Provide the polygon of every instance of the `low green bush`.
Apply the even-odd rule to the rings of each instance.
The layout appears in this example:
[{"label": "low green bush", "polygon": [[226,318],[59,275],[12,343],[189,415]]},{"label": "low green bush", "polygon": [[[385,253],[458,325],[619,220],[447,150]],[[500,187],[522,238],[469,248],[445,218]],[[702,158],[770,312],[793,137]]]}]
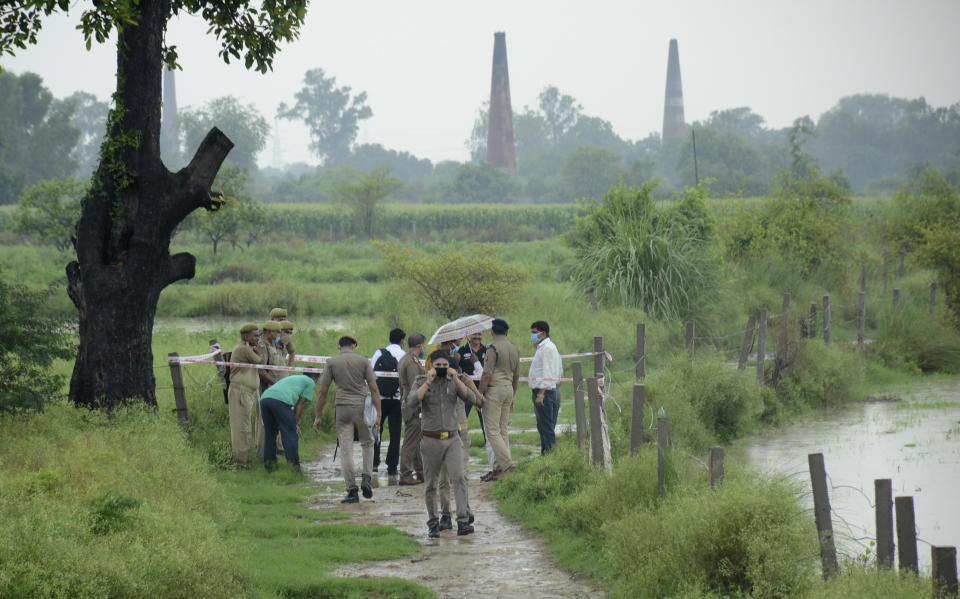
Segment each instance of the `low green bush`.
[{"label": "low green bush", "polygon": [[878,335],[875,343],[870,348],[871,352],[878,356],[889,366],[910,371],[960,373],[960,334],[943,314],[939,317],[930,317],[918,302],[902,301],[899,306],[886,306],[879,311]]},{"label": "low green bush", "polygon": [[[853,399],[858,388],[864,380],[866,370],[863,356],[849,347],[838,344],[824,345],[822,340],[812,339],[796,339],[788,342],[788,356],[779,363],[775,362],[766,370],[769,381],[776,380],[775,391],[781,406],[789,411],[800,413],[808,410],[840,406]],[[771,414],[766,413],[767,420],[776,420]]]}]

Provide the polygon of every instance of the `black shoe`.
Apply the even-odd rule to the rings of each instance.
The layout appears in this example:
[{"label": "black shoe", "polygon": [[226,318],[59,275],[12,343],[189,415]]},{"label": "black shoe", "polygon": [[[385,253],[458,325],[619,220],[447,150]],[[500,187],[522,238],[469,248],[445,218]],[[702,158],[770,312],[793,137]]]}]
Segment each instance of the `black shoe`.
[{"label": "black shoe", "polygon": [[398,472],[397,468],[388,468],[387,472],[388,476],[397,476]]},{"label": "black shoe", "polygon": [[359,503],[358,489],[355,486],[348,491],[347,495],[340,503]]},{"label": "black shoe", "polygon": [[373,494],[371,484],[371,476],[364,474],[362,477],[361,488],[364,498],[370,499]]},{"label": "black shoe", "polygon": [[428,537],[433,539],[434,538],[439,538],[440,536],[440,528],[436,525],[429,527],[428,533]]},{"label": "black shoe", "polygon": [[472,525],[474,523],[475,519],[474,515],[471,513],[469,513],[468,516],[468,524]]},{"label": "black shoe", "polygon": [[440,518],[438,526],[439,530],[452,530],[452,518],[448,515],[444,515]]},{"label": "black shoe", "polygon": [[474,528],[471,524],[463,522],[458,522],[458,528],[457,535],[462,536],[470,534],[474,532]]}]

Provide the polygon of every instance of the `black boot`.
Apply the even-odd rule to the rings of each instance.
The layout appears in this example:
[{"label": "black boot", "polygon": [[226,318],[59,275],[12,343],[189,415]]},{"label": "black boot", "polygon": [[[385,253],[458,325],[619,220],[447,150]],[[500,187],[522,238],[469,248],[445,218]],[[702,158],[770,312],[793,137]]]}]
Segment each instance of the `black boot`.
[{"label": "black boot", "polygon": [[448,515],[444,515],[440,518],[438,526],[439,530],[452,530],[452,518]]},{"label": "black boot", "polygon": [[462,536],[470,534],[474,532],[474,527],[470,524],[466,522],[458,522],[458,530],[457,535]]},{"label": "black boot", "polygon": [[361,488],[364,498],[368,499],[372,497],[373,493],[371,483],[371,476],[364,474],[362,476]]},{"label": "black boot", "polygon": [[475,520],[475,518],[472,512],[468,512],[468,524],[473,524]]},{"label": "black boot", "polygon": [[440,536],[440,529],[438,525],[433,525],[428,528],[428,537],[432,539],[439,538]]},{"label": "black boot", "polygon": [[357,487],[352,487],[348,492],[346,497],[340,503],[359,503],[359,498],[358,491]]}]

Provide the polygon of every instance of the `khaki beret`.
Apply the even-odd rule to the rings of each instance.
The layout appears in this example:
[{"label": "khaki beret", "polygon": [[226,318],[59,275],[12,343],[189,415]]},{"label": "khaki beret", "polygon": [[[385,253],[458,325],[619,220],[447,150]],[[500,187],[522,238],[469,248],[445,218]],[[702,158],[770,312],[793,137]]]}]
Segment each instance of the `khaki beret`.
[{"label": "khaki beret", "polygon": [[294,330],[294,323],[288,320],[283,320],[285,321],[280,322],[281,330]]},{"label": "khaki beret", "polygon": [[279,322],[270,320],[264,323],[262,327],[262,331],[281,332],[281,327]]},{"label": "khaki beret", "polygon": [[287,318],[287,310],[280,308],[275,308],[270,311],[270,319],[279,318]]},{"label": "khaki beret", "polygon": [[248,323],[243,325],[240,329],[240,334],[245,334],[254,331],[259,330],[259,326],[253,323]]}]

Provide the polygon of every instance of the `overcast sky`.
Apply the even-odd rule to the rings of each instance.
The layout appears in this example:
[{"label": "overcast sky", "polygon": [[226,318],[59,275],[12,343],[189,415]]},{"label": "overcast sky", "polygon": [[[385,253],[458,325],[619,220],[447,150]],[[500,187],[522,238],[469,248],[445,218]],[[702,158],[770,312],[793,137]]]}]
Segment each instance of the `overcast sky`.
[{"label": "overcast sky", "polygon": [[[176,74],[179,107],[198,106],[218,96],[231,95],[256,106],[272,125],[278,103],[291,102],[306,70],[319,67],[356,91],[366,91],[374,116],[363,122],[358,142],[377,143],[436,161],[468,159],[465,144],[478,108],[489,95],[494,31],[505,31],[513,109],[536,105],[538,93],[549,84],[578,99],[587,114],[609,120],[619,135],[635,141],[661,129],[669,39],[678,39],[687,122],[703,119],[714,110],[748,105],[773,127],[787,126],[799,115],[818,117],[842,97],[856,93],[882,93],[909,98],[924,97],[936,107],[960,102],[960,0],[809,0],[805,2],[769,0],[640,1],[492,0],[470,3],[447,0],[351,0],[337,3],[313,0],[299,41],[282,48],[269,75],[246,71],[240,63],[224,64],[217,54],[218,46],[198,17],[181,18],[169,24],[167,41],[178,46],[183,71]],[[85,52],[80,32],[74,30],[80,11],[47,21],[36,45],[0,63],[12,72],[36,71],[58,98],[82,89],[106,100],[114,89],[115,49],[112,43]],[[309,153],[302,125],[279,121],[279,161],[316,161]],[[270,141],[260,157],[261,166],[275,164],[274,144]]]}]

